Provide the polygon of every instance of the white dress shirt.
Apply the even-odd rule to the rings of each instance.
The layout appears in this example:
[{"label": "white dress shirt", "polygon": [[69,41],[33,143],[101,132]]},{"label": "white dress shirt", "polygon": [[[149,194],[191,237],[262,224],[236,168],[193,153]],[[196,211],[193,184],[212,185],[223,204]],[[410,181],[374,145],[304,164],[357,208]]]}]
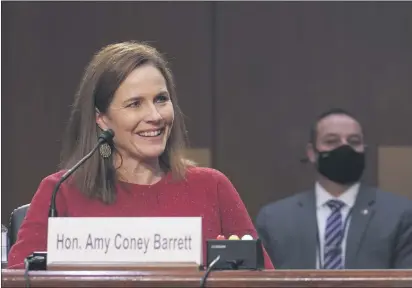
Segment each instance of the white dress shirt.
[{"label": "white dress shirt", "polygon": [[[317,268],[319,269],[324,262],[323,260],[324,252],[324,241],[327,218],[329,217],[332,212],[330,208],[326,204],[328,201],[333,199],[342,201],[345,204],[341,210],[343,226],[347,218],[350,210],[353,206],[355,202],[359,189],[360,184],[358,183],[354,184],[338,197],[333,196],[329,193],[317,182],[315,185],[317,223],[318,227],[319,243],[317,250]],[[346,245],[347,233],[350,223],[350,218],[348,218],[348,222],[345,228],[344,237],[342,243],[342,257],[343,265],[345,262]],[[319,254],[323,262],[320,263],[319,259]]]}]

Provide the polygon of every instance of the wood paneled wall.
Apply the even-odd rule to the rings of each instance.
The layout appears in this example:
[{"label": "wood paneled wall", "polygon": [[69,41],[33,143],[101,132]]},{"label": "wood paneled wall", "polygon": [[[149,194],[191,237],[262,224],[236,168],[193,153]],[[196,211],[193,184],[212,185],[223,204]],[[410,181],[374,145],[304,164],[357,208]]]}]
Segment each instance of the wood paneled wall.
[{"label": "wood paneled wall", "polygon": [[377,145],[412,145],[412,3],[370,2],[173,2],[2,2],[2,223],[7,223],[10,212],[16,207],[30,201],[42,178],[55,171],[59,160],[60,140],[69,115],[69,108],[84,68],[94,52],[104,45],[117,41],[133,39],[150,42],[167,55],[176,77],[179,101],[186,116],[192,148],[211,150],[212,166],[224,172],[234,183],[246,204],[253,219],[262,204],[296,193],[312,184],[312,168],[300,163],[312,119],[325,109],[336,106],[349,109],[358,115],[364,126],[369,145],[366,181],[377,184]]}]

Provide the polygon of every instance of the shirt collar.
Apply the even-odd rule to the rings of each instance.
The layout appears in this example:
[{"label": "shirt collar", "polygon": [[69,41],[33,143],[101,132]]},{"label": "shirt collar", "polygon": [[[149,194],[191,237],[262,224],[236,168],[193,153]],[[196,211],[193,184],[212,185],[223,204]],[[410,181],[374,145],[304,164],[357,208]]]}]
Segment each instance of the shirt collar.
[{"label": "shirt collar", "polygon": [[318,209],[324,206],[325,206],[328,201],[333,199],[342,201],[347,207],[352,208],[355,202],[357,195],[359,192],[360,183],[356,183],[351,186],[343,193],[338,197],[336,197],[332,195],[323,188],[319,183],[320,182],[316,182],[315,187],[316,202],[316,206]]}]

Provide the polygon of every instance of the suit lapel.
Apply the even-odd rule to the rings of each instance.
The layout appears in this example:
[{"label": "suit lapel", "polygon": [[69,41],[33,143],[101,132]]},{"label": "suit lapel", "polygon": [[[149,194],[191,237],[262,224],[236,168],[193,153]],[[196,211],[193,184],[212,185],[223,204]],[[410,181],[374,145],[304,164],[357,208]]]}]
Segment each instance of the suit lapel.
[{"label": "suit lapel", "polygon": [[361,185],[355,204],[352,211],[349,226],[346,245],[346,262],[345,266],[353,268],[356,267],[356,258],[360,248],[366,231],[369,223],[372,218],[374,214],[374,209],[373,205],[375,201],[376,195],[376,190],[365,186]]},{"label": "suit lapel", "polygon": [[296,227],[298,228],[299,238],[300,260],[301,265],[298,266],[302,269],[316,269],[317,241],[318,229],[317,224],[316,211],[315,194],[313,190],[311,190],[302,194],[302,195],[298,200],[298,205],[297,214],[296,221],[297,219]]}]

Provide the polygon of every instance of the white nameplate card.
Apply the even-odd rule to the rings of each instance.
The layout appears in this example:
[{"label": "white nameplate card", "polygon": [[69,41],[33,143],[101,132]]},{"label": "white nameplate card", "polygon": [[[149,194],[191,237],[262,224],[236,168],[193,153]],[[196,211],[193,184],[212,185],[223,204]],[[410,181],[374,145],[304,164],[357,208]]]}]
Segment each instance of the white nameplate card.
[{"label": "white nameplate card", "polygon": [[72,217],[49,218],[48,226],[47,265],[53,264],[92,264],[124,264],[128,265],[150,263],[191,263],[202,264],[202,224],[201,217],[138,217],[134,218],[122,217]]}]

